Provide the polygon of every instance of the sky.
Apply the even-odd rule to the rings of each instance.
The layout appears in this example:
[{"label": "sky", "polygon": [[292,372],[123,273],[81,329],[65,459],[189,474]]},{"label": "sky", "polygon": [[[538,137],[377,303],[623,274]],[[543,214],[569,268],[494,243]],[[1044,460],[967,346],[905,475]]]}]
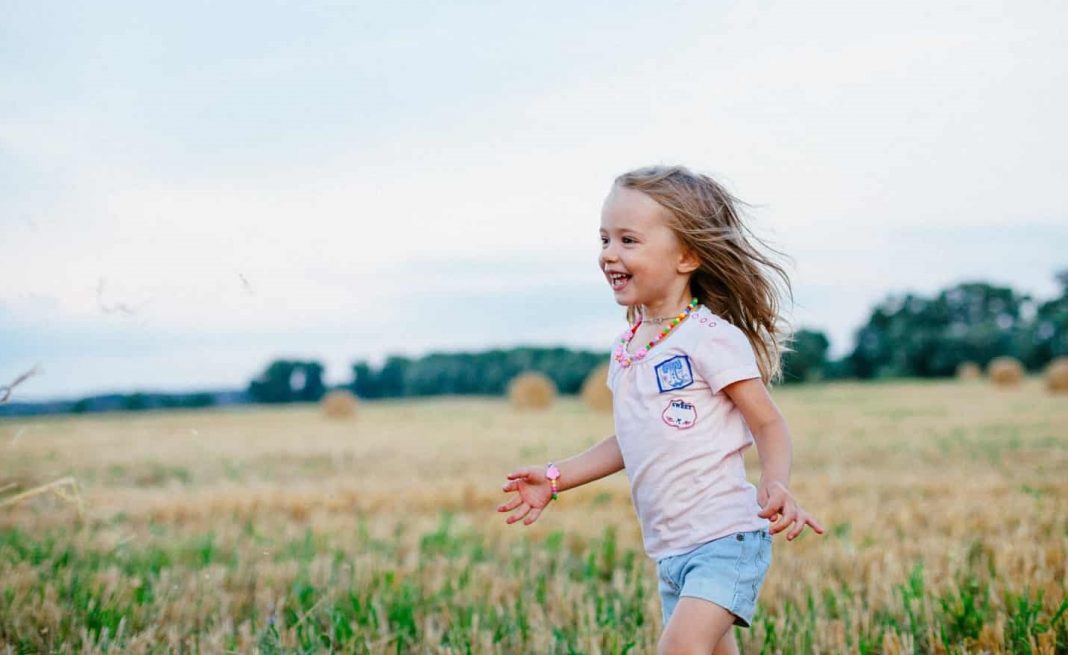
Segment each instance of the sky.
[{"label": "sky", "polygon": [[274,358],[316,359],[326,365],[328,383],[349,382],[354,361],[519,345],[558,345],[607,351],[626,320],[598,268],[600,206],[616,174],[646,164],[684,164],[714,177],[751,205],[746,219],[789,272],[794,297],[783,313],[792,326],[825,331],[834,357],[847,353],[874,306],[891,293],[931,294],[959,282],[983,280],[1047,299],[1057,291],[1053,273],[1068,267],[1068,202],[1061,190],[1068,173],[1068,43],[1061,36],[1068,9],[1056,2],[593,3],[88,2],[64,4],[0,1],[0,385],[38,366],[12,400],[42,400],[116,391],[242,388]]}]

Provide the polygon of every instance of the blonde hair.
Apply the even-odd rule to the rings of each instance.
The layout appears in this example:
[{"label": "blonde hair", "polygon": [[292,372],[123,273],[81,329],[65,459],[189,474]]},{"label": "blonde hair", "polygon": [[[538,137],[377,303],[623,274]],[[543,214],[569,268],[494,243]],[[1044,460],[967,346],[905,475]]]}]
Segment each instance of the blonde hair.
[{"label": "blonde hair", "polygon": [[[639,191],[649,196],[667,210],[668,225],[678,237],[700,260],[700,267],[691,274],[690,287],[699,302],[743,331],[753,347],[763,382],[768,385],[782,378],[781,357],[789,348],[792,333],[787,322],[779,316],[780,294],[772,273],[782,278],[792,304],[793,296],[788,275],[783,268],[753,245],[746,233],[756,242],[773,251],[779,253],[753,234],[740,218],[738,207],[745,204],[712,178],[682,166],[647,166],[621,174],[614,181],[614,185]],[[638,307],[629,305],[626,319],[633,324],[638,319]]]}]

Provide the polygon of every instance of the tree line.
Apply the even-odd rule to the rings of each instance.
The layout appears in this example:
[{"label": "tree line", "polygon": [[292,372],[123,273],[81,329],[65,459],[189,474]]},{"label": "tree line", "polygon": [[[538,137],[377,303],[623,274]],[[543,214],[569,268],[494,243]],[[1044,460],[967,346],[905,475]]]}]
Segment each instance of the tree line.
[{"label": "tree line", "polygon": [[[1056,357],[1068,356],[1068,269],[1055,275],[1060,288],[1057,296],[1042,301],[1009,288],[984,282],[959,283],[930,296],[911,293],[889,295],[875,306],[866,322],[856,331],[854,347],[844,358],[828,359],[830,342],[823,331],[799,328],[783,358],[784,384],[841,379],[933,378],[953,376],[960,364],[971,361],[983,367],[995,357],[1010,356],[1019,360],[1029,372],[1038,372]],[[592,369],[608,361],[609,353],[559,347],[553,348],[520,347],[476,352],[433,353],[413,358],[390,354],[378,368],[363,360],[352,364],[351,380],[341,386],[363,399],[419,397],[446,394],[469,395],[499,395],[505,393],[509,381],[524,370],[545,373],[563,394],[577,393]],[[225,404],[315,402],[329,390],[323,380],[324,366],[315,360],[274,360],[242,390],[173,394],[151,393],[114,394],[47,403],[13,403],[0,406],[0,415],[196,407]]]},{"label": "tree line", "polygon": [[[876,306],[865,324],[856,331],[854,349],[839,360],[828,359],[830,341],[820,330],[798,329],[783,359],[783,384],[840,379],[934,378],[954,376],[961,363],[972,362],[984,367],[996,356],[1015,356],[1030,372],[1038,372],[1056,357],[1068,355],[1068,269],[1055,276],[1061,289],[1056,297],[1041,302],[1012,289],[983,282],[960,283],[928,297],[919,294],[889,295]],[[392,354],[377,368],[362,360],[352,366],[352,381],[343,386],[364,399],[414,397],[444,394],[501,395],[514,375],[524,371],[538,371],[548,376],[563,394],[577,393],[593,368],[607,362],[610,353],[558,348],[519,348],[471,353],[434,353],[413,359]],[[262,380],[252,382],[249,392],[258,402],[286,402],[284,393],[267,396],[257,390],[268,388],[284,390],[289,376],[297,375],[322,395],[321,366],[314,362],[289,361],[273,363]],[[307,399],[307,389],[292,387],[291,399]]]},{"label": "tree line", "polygon": [[857,331],[855,348],[848,358],[848,374],[863,379],[893,377],[943,377],[953,375],[960,363],[972,361],[984,367],[994,357],[1011,356],[1019,360],[1028,371],[1039,371],[1055,358],[1068,355],[1068,269],[1055,276],[1061,288],[1059,295],[1042,302],[1012,289],[978,282],[957,285],[928,298],[914,294],[891,296],[876,306],[866,324]]}]

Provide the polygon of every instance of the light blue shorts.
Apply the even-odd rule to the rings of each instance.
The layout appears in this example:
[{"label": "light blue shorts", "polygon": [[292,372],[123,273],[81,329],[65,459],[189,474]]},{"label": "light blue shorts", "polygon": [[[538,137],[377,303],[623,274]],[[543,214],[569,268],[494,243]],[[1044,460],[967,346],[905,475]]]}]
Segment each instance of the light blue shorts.
[{"label": "light blue shorts", "polygon": [[772,537],[766,528],[754,531],[734,533],[705,543],[688,552],[657,560],[657,569],[662,609],[663,623],[665,628],[680,597],[687,596],[702,598],[723,607],[735,615],[734,624],[749,628],[756,606],[756,601],[771,560]]}]

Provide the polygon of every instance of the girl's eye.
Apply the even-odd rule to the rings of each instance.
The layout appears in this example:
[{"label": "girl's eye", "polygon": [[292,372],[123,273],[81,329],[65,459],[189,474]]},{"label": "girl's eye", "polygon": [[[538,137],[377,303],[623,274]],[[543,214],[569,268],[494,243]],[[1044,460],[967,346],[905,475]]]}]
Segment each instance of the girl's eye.
[{"label": "girl's eye", "polygon": [[623,237],[623,239],[622,239],[624,243],[633,243],[634,241],[632,238],[628,237]]}]

